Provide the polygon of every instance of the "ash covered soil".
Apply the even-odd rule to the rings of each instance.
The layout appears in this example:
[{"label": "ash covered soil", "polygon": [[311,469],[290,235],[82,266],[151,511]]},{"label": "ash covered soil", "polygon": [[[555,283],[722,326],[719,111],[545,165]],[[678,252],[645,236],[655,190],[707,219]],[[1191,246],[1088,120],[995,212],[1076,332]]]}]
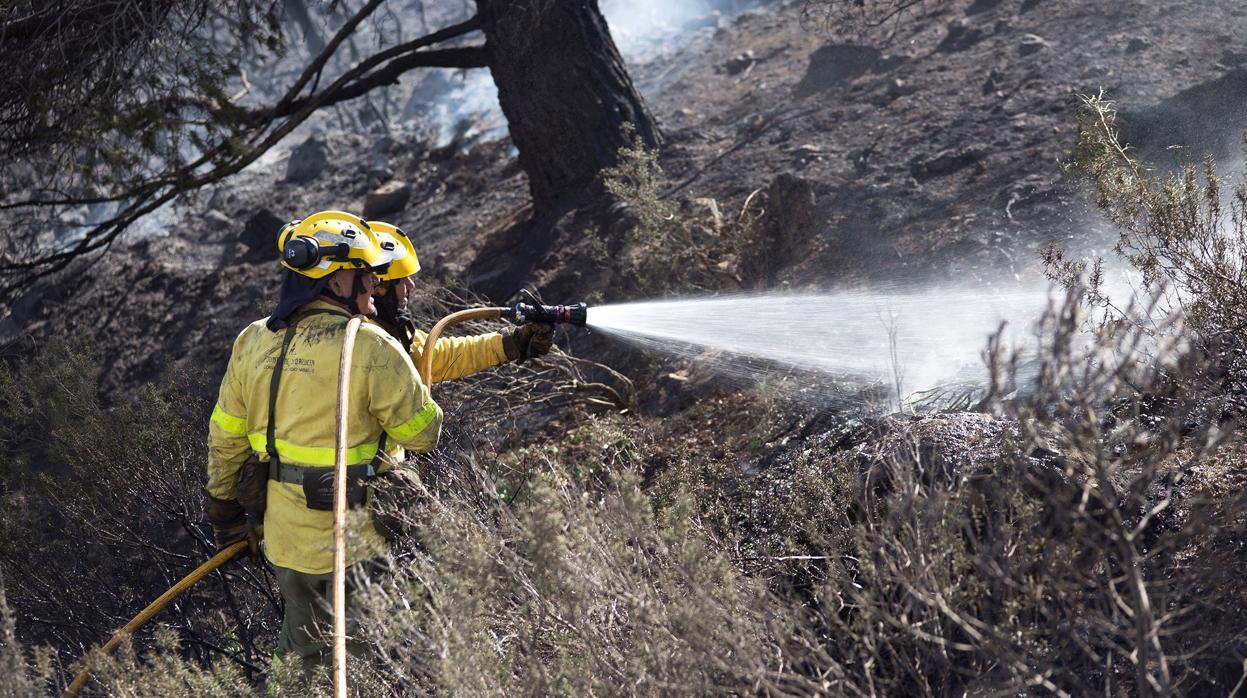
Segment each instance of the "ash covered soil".
[{"label": "ash covered soil", "polygon": [[[527,283],[552,300],[608,302],[662,295],[784,288],[820,289],[954,281],[990,289],[1040,277],[1039,248],[1053,241],[1078,254],[1107,250],[1114,237],[1060,165],[1077,135],[1072,110],[1076,94],[1104,90],[1120,102],[1128,138],[1148,157],[1199,159],[1205,151],[1234,160],[1247,115],[1242,98],[1247,81],[1247,8],[1235,0],[1195,2],[1177,12],[1164,2],[1092,3],[1063,0],[956,1],[898,26],[887,39],[847,40],[802,16],[802,3],[771,2],[732,18],[709,17],[686,28],[696,36],[678,50],[632,66],[632,75],[665,130],[664,196],[684,222],[666,277],[643,269],[645,258],[663,244],[627,239],[632,213],[620,206],[570,212],[545,232],[528,226],[527,184],[506,140],[457,139],[443,148],[409,137],[324,131],[329,166],[310,182],[285,182],[286,156],[269,158],[188,204],[162,235],[117,248],[97,263],[41,284],[19,302],[3,328],[11,356],[52,337],[77,337],[95,348],[105,389],[119,394],[183,368],[202,373],[202,393],[190,397],[210,405],[236,332],[271,308],[278,280],[271,234],[282,221],[321,209],[363,210],[366,196],[390,178],[408,183],[413,192],[404,210],[382,216],[413,232],[423,261],[425,291],[464,286],[496,302]],[[742,470],[755,471],[807,440],[835,432],[816,408],[774,400],[751,388],[683,378],[684,364],[577,335],[563,337],[563,347],[620,369],[638,386],[638,399],[627,418],[652,435],[652,467],[660,470],[683,439],[702,439],[696,450],[740,449]],[[549,430],[565,430],[611,408],[571,401],[508,433],[502,448],[521,445]],[[728,418],[725,405],[753,405],[758,409],[730,440],[709,434]]]}]

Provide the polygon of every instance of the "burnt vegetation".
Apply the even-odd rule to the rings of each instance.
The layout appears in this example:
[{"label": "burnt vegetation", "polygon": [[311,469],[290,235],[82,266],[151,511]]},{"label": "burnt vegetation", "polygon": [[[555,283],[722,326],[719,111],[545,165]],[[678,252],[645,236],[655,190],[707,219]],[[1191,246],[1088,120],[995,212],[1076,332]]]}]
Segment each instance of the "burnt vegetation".
[{"label": "burnt vegetation", "polygon": [[[1210,299],[1185,286],[1184,302],[1163,322],[1154,306],[1097,323],[1103,308],[1078,289],[1045,316],[1040,364],[1025,373],[998,347],[989,354],[995,387],[978,414],[801,417],[801,407],[746,390],[711,411],[715,429],[595,410],[631,404],[634,387],[611,369],[559,353],[539,367],[439,386],[442,404],[469,417],[454,424],[437,454],[420,458],[419,497],[401,512],[409,531],[392,552],[392,572],[366,585],[363,630],[377,661],[357,667],[352,682],[368,695],[463,694],[726,693],[866,695],[996,693],[1167,695],[1231,691],[1243,681],[1242,529],[1241,446],[1233,433],[1233,382],[1208,378],[1238,375],[1197,315]],[[177,400],[189,387],[174,382],[109,405],[100,400],[85,349],[48,347],[0,380],[6,427],[4,574],[7,603],[27,625],[27,646],[9,632],[4,659],[28,687],[56,686],[77,655],[210,552],[200,513],[203,406]],[[270,660],[277,601],[262,563],[248,559],[202,585],[118,657],[98,664],[94,687],[108,694],[237,694],[266,681],[269,695],[305,694],[297,666]],[[1130,190],[1170,205],[1208,206],[1207,190],[1188,173]],[[516,430],[551,407],[577,408],[592,409],[553,439],[515,439]],[[1120,151],[1096,124],[1111,124],[1101,102],[1085,104],[1081,162]],[[805,432],[789,449],[760,445],[785,421]],[[423,310],[432,318],[471,299],[446,295]],[[1161,231],[1142,222],[1131,230],[1139,244],[1159,244]],[[740,470],[737,459],[750,453],[770,463],[762,475]],[[1203,227],[1164,230],[1194,244]],[[1087,174],[1121,183],[1122,172],[1091,167]],[[616,175],[612,190],[643,200]],[[1163,205],[1152,214],[1190,221]]]},{"label": "burnt vegetation", "polygon": [[[549,358],[433,387],[449,418],[439,450],[413,459],[415,493],[395,515],[407,524],[383,574],[362,582],[360,629],[371,658],[352,664],[351,685],[362,695],[1012,695],[1105,696],[1241,695],[1247,681],[1246,493],[1241,436],[1247,296],[1247,184],[1221,174],[1212,159],[1167,172],[1150,169],[1123,140],[1112,102],[1099,94],[1079,100],[1067,169],[1121,236],[1110,260],[1083,260],[1053,245],[1042,252],[1047,272],[1069,292],[1042,315],[1038,356],[1015,355],[993,338],[985,350],[991,380],[971,411],[894,414],[861,406],[812,409],[764,386],[740,388],[686,373],[672,377],[666,359],[566,336]],[[211,533],[202,515],[206,425],[216,375],[186,370],[122,391],[100,379],[110,348],[81,341],[34,341],[0,370],[0,670],[12,695],[55,693],[81,665],[81,659],[142,606],[212,554]],[[333,57],[348,35],[305,40],[317,58],[292,86],[255,108],[204,87],[240,66],[194,62],[178,83],[151,84],[150,92],[74,91],[172,60],[167,43],[135,39],[179,25],[241,52],[282,50],[268,5],[163,4],[78,3],[74,18],[104,11],[110,28],[80,49],[113,58],[67,72],[50,108],[10,81],[0,145],[25,164],[5,171],[5,205],[27,226],[52,209],[93,197],[128,202],[68,250],[6,248],[8,282],[23,288],[58,256],[102,248],[148,205],[243,163],[308,109],[365,94],[369,83],[422,62],[487,62],[468,35],[496,22],[512,57],[529,55],[522,36],[550,39],[568,25],[538,27],[547,4],[478,3],[481,15],[357,62]],[[587,185],[581,171],[526,160],[520,138],[519,167],[545,173],[507,226],[547,245],[572,230],[585,233],[560,251],[562,270],[632,296],[777,287],[814,239],[815,184],[785,173],[757,173],[731,198],[677,196],[699,173],[667,174],[658,129],[631,122],[577,141],[590,150],[611,146]],[[305,683],[297,661],[273,659],[281,602],[265,562],[247,557],[211,575],[110,657],[97,657],[88,692],[99,695],[328,696],[328,682]],[[805,23],[875,38],[939,10],[935,2],[804,2]],[[425,327],[446,313],[485,301],[453,280],[421,277],[415,312]],[[142,144],[150,109],[179,115],[166,128],[203,141],[204,171],[162,136]],[[1102,273],[1105,262],[1136,269],[1142,306],[1111,297]],[[18,4],[4,23],[54,30],[52,10]],[[81,178],[139,141],[144,160],[114,162],[106,183]],[[617,103],[645,121],[646,106],[628,86]],[[30,56],[27,70],[67,71],[78,65]],[[380,3],[366,2],[345,21],[363,21]],[[41,164],[22,155],[40,147],[56,157]],[[541,106],[526,95],[507,119]],[[601,18],[564,16],[587,32]],[[144,48],[118,55],[110,41]]]},{"label": "burnt vegetation", "polygon": [[[368,95],[418,68],[488,68],[499,89],[499,100],[529,182],[536,218],[563,211],[592,187],[597,171],[611,163],[622,141],[619,127],[628,122],[651,148],[661,143],[661,134],[632,83],[596,3],[516,3],[482,0],[464,20],[412,38],[398,13],[424,15],[420,0],[389,4],[371,0],[354,9],[332,2],[327,13],[341,16],[329,40],[306,41],[316,31],[301,0],[290,4],[302,9],[304,42],[283,30],[277,2],[137,4],[84,0],[65,4],[15,3],[2,11],[0,31],[9,70],[0,81],[0,156],[16,161],[0,178],[0,210],[13,229],[45,231],[35,235],[6,233],[0,261],[0,307],[9,308],[21,290],[70,264],[105,252],[136,220],[250,166],[315,113]],[[381,24],[391,46],[363,56],[353,34],[366,22]],[[86,220],[66,226],[59,216],[76,207],[89,207]],[[284,56],[295,46],[294,70]]]}]

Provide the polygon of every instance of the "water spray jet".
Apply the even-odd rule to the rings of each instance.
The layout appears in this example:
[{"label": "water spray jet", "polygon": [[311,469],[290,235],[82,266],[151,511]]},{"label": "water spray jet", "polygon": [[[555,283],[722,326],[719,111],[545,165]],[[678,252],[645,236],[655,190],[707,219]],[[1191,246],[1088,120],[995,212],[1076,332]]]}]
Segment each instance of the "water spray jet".
[{"label": "water spray jet", "polygon": [[918,289],[834,292],[815,294],[767,294],[660,300],[595,306],[586,310],[586,327],[640,347],[700,362],[716,373],[758,382],[786,370],[805,371],[843,380],[891,385],[900,400],[908,393],[946,384],[986,379],[986,369],[981,359],[988,337],[1007,326],[1011,347],[1034,345],[1035,338],[1025,334],[1042,313],[1048,301],[1048,289]]}]

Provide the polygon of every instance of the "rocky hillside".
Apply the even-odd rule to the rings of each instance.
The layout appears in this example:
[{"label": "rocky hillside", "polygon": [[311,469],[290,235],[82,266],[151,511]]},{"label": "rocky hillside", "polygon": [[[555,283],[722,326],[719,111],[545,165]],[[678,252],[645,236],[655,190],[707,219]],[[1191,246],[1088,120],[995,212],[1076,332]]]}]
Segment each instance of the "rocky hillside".
[{"label": "rocky hillside", "polygon": [[[168,366],[191,365],[219,374],[236,328],[262,313],[275,288],[271,231],[282,221],[314,209],[370,207],[416,232],[428,278],[467,284],[490,296],[503,296],[525,283],[559,296],[615,300],[674,290],[793,287],[820,288],[948,280],[1000,286],[1036,274],[1039,247],[1052,240],[1076,251],[1103,250],[1110,237],[1060,167],[1076,129],[1069,114],[1074,94],[1105,90],[1121,102],[1130,140],[1149,154],[1235,154],[1247,60],[1247,39],[1231,28],[1242,25],[1245,8],[1231,0],[1203,3],[1174,14],[1161,3],[1091,4],[1054,0],[950,2],[946,8],[854,44],[802,14],[803,4],[772,2],[729,19],[711,15],[685,29],[694,36],[680,51],[633,67],[633,73],[668,135],[663,196],[701,211],[713,200],[717,215],[736,218],[749,194],[787,176],[798,192],[768,214],[785,218],[752,244],[708,244],[701,278],[683,288],[660,280],[640,288],[618,261],[619,247],[588,246],[587,239],[622,237],[613,215],[571,216],[543,241],[528,238],[525,184],[505,141],[457,140],[441,148],[413,139],[327,130],[203,194],[169,229],[30,291],[0,327],[13,352],[43,336],[73,336],[88,339],[102,353],[106,384],[114,389],[157,378]],[[764,247],[770,254],[765,269],[752,269],[740,258]]]},{"label": "rocky hillside", "polygon": [[[395,594],[367,601],[407,693],[482,694],[503,685],[536,695],[630,692],[908,695],[1224,693],[1242,675],[1244,590],[1242,446],[1192,387],[1214,372],[1178,350],[1166,371],[1100,362],[1092,372],[1056,350],[1039,371],[1033,398],[980,412],[983,387],[945,414],[886,415],[886,389],[788,375],[757,384],[728,379],[693,361],[632,349],[593,332],[561,332],[561,356],[434,388],[448,418],[443,447],[422,459],[424,481],[436,495],[414,509],[421,536]],[[40,381],[0,381],[0,398],[21,416],[0,433],[33,471],[63,461],[93,490],[40,480],[46,508],[79,504],[79,529],[108,536],[6,550],[0,562],[28,571],[15,602],[31,616],[79,613],[63,626],[18,623],[18,635],[55,639],[66,662],[135,603],[124,584],[102,606],[84,581],[66,601],[57,560],[118,575],[144,560],[156,590],[211,546],[200,530],[201,429],[236,332],[271,308],[278,282],[273,233],[282,222],[326,207],[368,212],[413,232],[423,265],[417,310],[431,322],[449,307],[505,298],[526,284],[553,301],[609,302],[664,296],[766,290],[957,286],[995,290],[1042,282],[1041,248],[1053,242],[1075,255],[1108,252],[1118,235],[1062,164],[1077,139],[1076,97],[1101,91],[1119,101],[1124,139],[1159,169],[1215,155],[1224,171],[1241,172],[1247,75],[1247,7],[1238,0],[1103,2],[1068,0],[953,0],[857,37],[820,23],[815,3],[774,0],[688,22],[683,39],[629,66],[666,135],[657,176],[631,171],[635,191],[535,224],[512,146],[486,124],[464,124],[447,144],[421,130],[323,120],[245,171],[173,210],[166,223],[32,288],[0,322],[0,340],[11,363],[66,339],[77,346],[43,353]],[[216,638],[229,647],[195,646],[194,659],[229,655],[249,676],[226,677],[255,688],[275,631],[264,570],[243,566],[258,612],[241,614],[221,586],[201,589],[189,610],[231,608],[249,631],[244,662],[226,615],[183,613],[183,636]],[[168,550],[108,537],[134,520],[163,533]],[[12,541],[62,522],[32,513],[10,524]],[[97,465],[115,460],[135,464],[137,484]],[[423,617],[405,604],[428,593],[442,612]],[[148,505],[147,490],[168,496],[173,514]],[[91,497],[126,490],[123,508]],[[1074,320],[1054,321],[1070,349]],[[42,433],[41,414],[59,420],[44,444]]]}]

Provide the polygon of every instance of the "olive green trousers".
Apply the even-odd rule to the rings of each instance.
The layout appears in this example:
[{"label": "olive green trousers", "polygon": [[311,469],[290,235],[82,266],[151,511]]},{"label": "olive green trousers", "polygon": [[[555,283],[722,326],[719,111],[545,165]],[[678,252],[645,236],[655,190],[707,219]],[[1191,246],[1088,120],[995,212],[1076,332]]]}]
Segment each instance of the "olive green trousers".
[{"label": "olive green trousers", "polygon": [[[302,660],[304,673],[309,676],[321,666],[328,668],[332,665],[332,573],[310,574],[274,565],[277,583],[284,602],[285,608],[277,645],[278,654],[283,657],[298,656]],[[357,635],[355,594],[366,576],[370,577],[380,571],[382,565],[370,561],[348,567],[346,580],[348,653],[357,657],[366,656],[366,650],[363,644],[351,639]]]}]

